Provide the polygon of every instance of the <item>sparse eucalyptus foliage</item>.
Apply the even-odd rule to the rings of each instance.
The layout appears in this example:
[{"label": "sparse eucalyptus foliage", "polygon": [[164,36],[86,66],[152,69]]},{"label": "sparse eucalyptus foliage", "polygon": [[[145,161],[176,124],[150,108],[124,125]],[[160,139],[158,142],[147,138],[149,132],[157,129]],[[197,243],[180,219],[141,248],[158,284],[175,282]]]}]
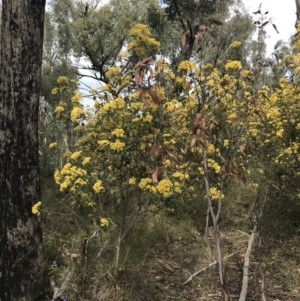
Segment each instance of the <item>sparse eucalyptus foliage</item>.
[{"label": "sparse eucalyptus foliage", "polygon": [[197,8],[201,6],[205,6],[206,8],[204,12],[204,17],[206,18],[216,13],[216,12],[221,13],[225,13],[227,10],[229,5],[235,1],[229,0],[222,1],[218,0],[199,0],[201,1],[195,0],[190,1],[188,0],[163,0],[160,2],[166,6],[165,9],[167,15],[170,20],[174,21],[178,19],[179,14],[183,16],[187,20],[191,20],[195,18],[195,13],[197,12]]},{"label": "sparse eucalyptus foliage", "polygon": [[78,58],[87,59],[90,65],[83,67],[92,71],[95,78],[103,82],[108,82],[105,73],[110,65],[111,67],[116,62],[117,56],[121,50],[125,48],[128,41],[128,32],[136,23],[145,22],[146,16],[147,8],[155,5],[156,1],[141,1],[133,0],[111,1],[107,4],[95,6],[91,5],[86,6],[82,1],[68,1],[56,0],[52,2],[52,8],[55,18],[55,22],[59,28],[59,42],[61,47],[65,47],[66,52],[71,53]]}]

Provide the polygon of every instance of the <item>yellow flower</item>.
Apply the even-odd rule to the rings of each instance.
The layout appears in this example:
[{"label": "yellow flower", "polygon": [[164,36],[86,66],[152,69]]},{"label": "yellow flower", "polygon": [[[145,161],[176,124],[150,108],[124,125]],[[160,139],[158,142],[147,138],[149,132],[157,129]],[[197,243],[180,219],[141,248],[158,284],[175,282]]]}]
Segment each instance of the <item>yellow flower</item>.
[{"label": "yellow flower", "polygon": [[36,215],[40,215],[40,213],[39,209],[40,211],[41,201],[37,202],[32,208],[32,213]]},{"label": "yellow flower", "polygon": [[281,129],[276,132],[276,136],[281,137],[283,137],[284,129]]},{"label": "yellow flower", "polygon": [[83,108],[78,107],[74,107],[72,111],[71,110],[71,115],[70,117],[72,121],[73,122],[77,122],[79,117],[85,112],[81,109]]},{"label": "yellow flower", "polygon": [[56,87],[52,89],[51,93],[52,95],[56,95],[58,92],[58,88]]},{"label": "yellow flower", "polygon": [[225,139],[223,143],[223,146],[226,147],[229,145],[229,139]]},{"label": "yellow flower", "polygon": [[122,129],[116,129],[110,133],[118,138],[123,138],[124,136],[124,130]]},{"label": "yellow flower", "polygon": [[113,150],[116,150],[117,152],[122,151],[125,146],[125,144],[118,139],[117,138],[115,142],[111,142],[110,144],[110,148]]},{"label": "yellow flower", "polygon": [[87,184],[87,182],[80,178],[78,178],[74,183],[74,185],[81,185],[82,186]]},{"label": "yellow flower", "polygon": [[109,225],[109,221],[105,218],[101,218],[100,221],[100,226],[103,227],[108,227]]},{"label": "yellow flower", "polygon": [[183,181],[185,178],[185,174],[181,172],[176,172],[171,175],[175,178],[179,178],[180,181]]},{"label": "yellow flower", "polygon": [[59,115],[65,110],[64,107],[63,107],[59,105],[55,108],[54,113],[57,113],[55,114]]},{"label": "yellow flower", "polygon": [[236,48],[240,47],[242,43],[238,41],[235,41],[231,43],[229,47],[232,48]]},{"label": "yellow flower", "polygon": [[205,173],[203,168],[201,167],[199,167],[198,170],[201,175],[204,175]]},{"label": "yellow flower", "polygon": [[82,165],[84,165],[84,166],[89,163],[89,162],[91,159],[91,157],[84,157],[83,162],[82,160]]},{"label": "yellow flower", "polygon": [[70,157],[72,154],[72,152],[68,150],[63,154],[63,157]]},{"label": "yellow flower", "polygon": [[213,144],[209,144],[207,148],[207,153],[209,154],[213,154],[215,152],[215,148]]},{"label": "yellow flower", "polygon": [[78,152],[74,152],[70,157],[71,159],[75,160],[81,156],[82,151],[76,151]]},{"label": "yellow flower", "polygon": [[97,193],[98,193],[102,190],[104,190],[104,187],[102,185],[102,181],[98,180],[97,180],[95,184],[93,186],[93,190]]},{"label": "yellow flower", "polygon": [[135,177],[131,177],[128,182],[129,182],[130,185],[134,185],[136,182],[136,178]]},{"label": "yellow flower", "polygon": [[100,140],[99,142],[98,140],[98,144],[101,146],[109,145],[111,143],[107,140]]},{"label": "yellow flower", "polygon": [[152,121],[153,117],[152,115],[151,115],[147,112],[146,116],[143,118],[143,121],[150,123]]},{"label": "yellow flower", "polygon": [[242,66],[240,61],[227,61],[229,62],[225,65],[225,69],[228,70],[239,70]]},{"label": "yellow flower", "polygon": [[49,144],[49,148],[51,149],[56,147],[57,146],[57,142],[52,142],[54,143]]},{"label": "yellow flower", "polygon": [[71,99],[72,103],[77,104],[83,99],[83,95],[77,91],[76,90],[74,95]]},{"label": "yellow flower", "polygon": [[164,196],[164,197],[168,197],[168,196],[172,195],[173,191],[172,193],[173,183],[168,179],[164,179],[160,181],[159,182],[156,188],[158,192]]},{"label": "yellow flower", "polygon": [[222,194],[220,194],[220,192],[217,188],[213,187],[211,187],[210,190],[210,198],[213,200],[219,200],[219,198],[223,199],[224,197],[224,195]]},{"label": "yellow flower", "polygon": [[57,79],[57,83],[62,84],[68,84],[68,78],[65,76],[61,76]]},{"label": "yellow flower", "polygon": [[150,178],[144,178],[140,180],[139,187],[144,190],[148,188],[149,184],[153,183],[152,182],[152,179]]},{"label": "yellow flower", "polygon": [[57,169],[54,174],[54,178],[57,185],[58,183],[58,186],[61,182],[61,178],[60,173]]}]

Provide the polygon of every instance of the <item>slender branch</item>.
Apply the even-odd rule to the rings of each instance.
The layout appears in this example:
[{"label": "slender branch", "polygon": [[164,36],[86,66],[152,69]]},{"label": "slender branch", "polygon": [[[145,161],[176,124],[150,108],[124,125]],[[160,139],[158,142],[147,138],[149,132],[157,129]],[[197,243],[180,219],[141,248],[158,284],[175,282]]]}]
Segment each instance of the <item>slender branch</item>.
[{"label": "slender branch", "polygon": [[183,21],[183,19],[179,10],[179,8],[176,0],[173,0],[174,8],[175,6],[176,13],[178,16],[181,23],[183,29],[186,30],[186,27]]},{"label": "slender branch", "polygon": [[245,301],[246,299],[248,289],[249,273],[249,265],[251,252],[252,246],[256,235],[257,225],[255,221],[254,227],[252,233],[248,242],[248,245],[246,253],[244,260],[243,273],[242,287],[239,299],[239,301]]},{"label": "slender branch", "polygon": [[[212,266],[218,263],[218,261],[213,261],[215,262],[210,263],[208,266],[197,271],[188,278],[183,284],[184,285],[190,282],[193,278],[206,270]],[[224,260],[229,258],[238,253],[242,251],[238,251],[236,252],[235,252],[225,257]]]}]

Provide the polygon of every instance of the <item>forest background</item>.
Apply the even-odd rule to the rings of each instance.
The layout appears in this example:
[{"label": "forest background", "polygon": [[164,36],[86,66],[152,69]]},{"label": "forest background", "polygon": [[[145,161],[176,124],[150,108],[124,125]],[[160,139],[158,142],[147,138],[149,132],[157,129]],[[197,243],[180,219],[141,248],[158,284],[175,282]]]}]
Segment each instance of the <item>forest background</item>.
[{"label": "forest background", "polygon": [[[299,300],[300,260],[297,250],[299,246],[300,178],[299,134],[300,130],[299,79],[299,38],[296,31],[290,43],[278,42],[271,54],[267,52],[266,27],[271,28],[275,34],[281,29],[273,22],[267,7],[259,6],[255,12],[248,12],[240,1],[156,1],[114,0],[100,6],[98,1],[54,0],[48,3],[45,24],[42,88],[40,106],[40,162],[42,181],[42,206],[33,208],[36,214],[42,213],[46,262],[53,287],[60,287],[58,298],[72,300],[243,300],[247,297],[256,300]],[[83,77],[93,79],[97,84],[80,88],[79,83]]]}]

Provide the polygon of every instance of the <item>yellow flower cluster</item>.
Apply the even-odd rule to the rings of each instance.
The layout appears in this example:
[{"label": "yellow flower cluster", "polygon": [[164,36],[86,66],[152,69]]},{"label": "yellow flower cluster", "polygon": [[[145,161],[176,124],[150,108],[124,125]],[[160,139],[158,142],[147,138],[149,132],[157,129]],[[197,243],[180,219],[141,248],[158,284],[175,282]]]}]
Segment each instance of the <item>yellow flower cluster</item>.
[{"label": "yellow flower cluster", "polygon": [[175,178],[177,178],[181,181],[182,181],[186,178],[188,178],[188,175],[183,174],[185,173],[179,172],[175,172],[171,175]]},{"label": "yellow flower cluster", "polygon": [[52,95],[56,95],[57,94],[59,90],[58,87],[56,87],[52,89],[51,93]]},{"label": "yellow flower cluster", "polygon": [[98,143],[100,146],[100,147],[103,146],[110,145],[110,141],[108,140],[99,140]]},{"label": "yellow flower cluster", "polygon": [[223,199],[224,197],[224,195],[220,193],[220,189],[219,191],[216,187],[211,187],[210,190],[210,197],[212,200],[216,200]]},{"label": "yellow flower cluster", "polygon": [[147,48],[152,48],[155,52],[159,51],[161,45],[158,41],[151,37],[151,34],[149,29],[147,25],[141,24],[137,24],[129,31],[129,35],[135,38],[130,42],[128,44],[128,49],[133,51],[137,55],[140,57],[145,57],[147,54]]},{"label": "yellow flower cluster", "polygon": [[77,151],[71,154],[73,155],[70,155],[70,158],[74,160],[78,159],[81,155],[82,153],[82,151]]},{"label": "yellow flower cluster", "polygon": [[120,67],[119,67],[112,66],[111,68],[110,66],[105,74],[106,76],[107,77],[109,78],[120,77]]},{"label": "yellow flower cluster", "polygon": [[216,174],[220,173],[221,168],[219,164],[215,161],[212,159],[208,159],[207,162],[208,160],[208,164],[207,164],[209,168],[213,168],[215,172],[216,173],[218,173]]},{"label": "yellow flower cluster", "polygon": [[229,144],[229,139],[224,139],[223,144],[224,147],[227,147]]},{"label": "yellow flower cluster", "polygon": [[168,197],[173,194],[173,189],[172,191],[173,185],[173,183],[168,179],[164,179],[160,181],[159,182],[156,187],[157,191],[165,197]]},{"label": "yellow flower cluster", "polygon": [[72,122],[78,122],[79,118],[84,112],[82,108],[75,106],[77,107],[75,107],[72,109],[70,117]]},{"label": "yellow flower cluster", "polygon": [[36,215],[40,215],[40,207],[42,203],[41,202],[42,201],[37,202],[32,208],[32,213]]},{"label": "yellow flower cluster", "polygon": [[101,218],[100,221],[100,227],[108,227],[109,226],[109,222],[108,219],[104,218]]},{"label": "yellow flower cluster", "polygon": [[149,190],[151,192],[155,193],[157,191],[155,186],[151,185],[152,183],[152,179],[150,178],[142,178],[139,183],[139,188],[143,190]]},{"label": "yellow flower cluster", "polygon": [[178,69],[179,73],[181,71],[189,71],[193,70],[194,67],[195,69],[195,64],[193,62],[186,60],[187,61],[183,61],[179,64]]},{"label": "yellow flower cluster", "polygon": [[87,183],[86,181],[81,178],[81,177],[85,177],[87,175],[87,171],[81,168],[74,166],[71,165],[71,163],[66,163],[68,164],[65,164],[61,171],[56,170],[54,176],[55,181],[59,186],[60,184],[60,190],[62,191],[70,187],[71,191],[75,191],[78,185],[86,185]]},{"label": "yellow flower cluster", "polygon": [[84,166],[88,164],[90,162],[91,158],[92,157],[84,157],[84,158],[82,162],[83,167]]},{"label": "yellow flower cluster", "polygon": [[54,113],[56,113],[59,118],[60,116],[60,115],[63,111],[64,113],[64,109],[65,110],[63,106],[59,105],[55,108]]},{"label": "yellow flower cluster", "polygon": [[128,182],[130,186],[131,185],[135,185],[136,183],[136,178],[135,177],[131,177]]},{"label": "yellow flower cluster", "polygon": [[61,76],[57,79],[57,83],[60,84],[68,84],[68,78],[65,76]]},{"label": "yellow flower cluster", "polygon": [[215,148],[213,144],[209,143],[208,147],[207,148],[207,153],[210,154],[214,154],[215,150]]},{"label": "yellow flower cluster", "polygon": [[241,62],[239,61],[228,61],[226,65],[225,64],[225,69],[230,71],[234,71],[238,70],[242,68]]},{"label": "yellow flower cluster", "polygon": [[124,130],[122,129],[115,129],[115,130],[111,132],[112,135],[117,137],[118,138],[123,138],[124,136]]},{"label": "yellow flower cluster", "polygon": [[151,123],[151,122],[153,118],[153,116],[147,112],[145,116],[143,117],[143,121],[146,122]]},{"label": "yellow flower cluster", "polygon": [[116,151],[119,152],[123,150],[125,146],[125,143],[122,142],[118,139],[117,138],[115,142],[111,142],[110,145],[110,147],[111,149]]},{"label": "yellow flower cluster", "polygon": [[101,180],[97,180],[95,184],[93,186],[93,190],[97,193],[98,193],[103,190],[104,190],[104,188],[102,184],[102,181]]},{"label": "yellow flower cluster", "polygon": [[232,48],[236,48],[240,47],[242,43],[238,41],[233,41],[230,45],[229,47]]},{"label": "yellow flower cluster", "polygon": [[98,113],[100,115],[104,114],[110,111],[111,110],[116,109],[120,109],[124,108],[125,104],[124,99],[123,99],[120,97],[117,98],[110,102],[105,103],[99,110]]},{"label": "yellow flower cluster", "polygon": [[49,144],[49,148],[52,149],[56,147],[57,146],[57,142],[52,142],[54,143]]},{"label": "yellow flower cluster", "polygon": [[139,187],[143,190],[144,190],[148,188],[148,185],[152,183],[152,179],[150,178],[143,178],[140,180]]},{"label": "yellow flower cluster", "polygon": [[82,99],[83,99],[83,95],[76,90],[75,89],[73,97],[71,99],[72,103],[75,104],[79,104]]}]

